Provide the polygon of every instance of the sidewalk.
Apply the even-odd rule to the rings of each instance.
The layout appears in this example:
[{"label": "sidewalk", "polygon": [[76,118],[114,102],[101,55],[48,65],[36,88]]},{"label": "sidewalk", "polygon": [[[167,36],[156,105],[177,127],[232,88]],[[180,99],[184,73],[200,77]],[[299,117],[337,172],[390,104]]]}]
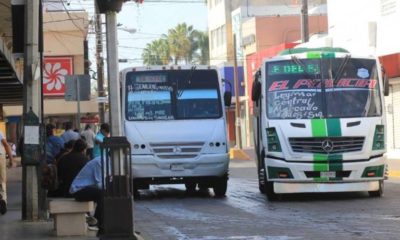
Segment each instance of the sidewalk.
[{"label": "sidewalk", "polygon": [[[87,231],[90,236],[82,237],[61,237],[57,238],[54,234],[53,229],[53,223],[51,219],[49,221],[31,222],[26,222],[21,220],[22,206],[22,199],[21,195],[22,189],[22,170],[21,166],[16,168],[8,169],[7,174],[8,179],[7,183],[8,197],[8,212],[4,215],[0,215],[0,240],[22,240],[26,239],[33,240],[53,240],[58,239],[69,240],[98,239],[95,235],[96,233],[92,231]],[[138,239],[142,239],[139,236]]]}]

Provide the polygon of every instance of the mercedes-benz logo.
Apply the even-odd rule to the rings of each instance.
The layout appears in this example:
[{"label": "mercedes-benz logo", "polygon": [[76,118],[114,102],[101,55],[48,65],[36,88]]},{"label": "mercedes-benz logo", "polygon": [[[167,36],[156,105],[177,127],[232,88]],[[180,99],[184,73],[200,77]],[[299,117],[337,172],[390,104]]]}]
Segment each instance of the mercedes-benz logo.
[{"label": "mercedes-benz logo", "polygon": [[177,146],[175,146],[173,150],[174,153],[181,153],[182,151],[181,147]]},{"label": "mercedes-benz logo", "polygon": [[330,153],[333,149],[334,146],[332,141],[330,140],[324,140],[321,145],[323,150],[327,153]]}]

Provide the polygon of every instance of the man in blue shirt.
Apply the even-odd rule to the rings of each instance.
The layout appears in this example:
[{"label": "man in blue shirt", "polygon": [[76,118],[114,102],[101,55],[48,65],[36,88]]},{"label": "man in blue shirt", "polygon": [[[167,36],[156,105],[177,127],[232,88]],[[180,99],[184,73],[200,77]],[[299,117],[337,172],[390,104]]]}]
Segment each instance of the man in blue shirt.
[{"label": "man in blue shirt", "polygon": [[95,138],[95,142],[93,150],[93,154],[94,158],[101,156],[100,144],[104,141],[104,138],[109,136],[110,132],[110,128],[109,124],[105,123],[104,123],[102,124],[101,125],[100,130],[98,134],[97,134]]},{"label": "man in blue shirt", "polygon": [[102,170],[101,157],[97,157],[87,163],[78,174],[73,181],[70,187],[70,192],[76,201],[94,201],[96,204],[96,208],[94,216],[98,221],[99,233],[101,233],[103,228],[103,192],[102,187],[103,181]]},{"label": "man in blue shirt", "polygon": [[46,135],[47,139],[46,146],[46,153],[47,159],[46,159],[48,164],[53,163],[56,157],[61,151],[64,147],[64,141],[59,137],[54,135],[54,131],[55,127],[53,124],[47,124],[46,127]]}]

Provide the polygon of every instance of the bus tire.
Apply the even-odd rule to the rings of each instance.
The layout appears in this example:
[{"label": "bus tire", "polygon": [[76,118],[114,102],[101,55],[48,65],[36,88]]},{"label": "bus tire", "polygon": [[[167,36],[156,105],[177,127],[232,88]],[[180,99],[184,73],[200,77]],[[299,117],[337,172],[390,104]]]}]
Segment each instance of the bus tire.
[{"label": "bus tire", "polygon": [[275,193],[274,191],[274,187],[273,182],[270,182],[266,181],[265,188],[265,193],[269,201],[276,201],[280,199],[280,195]]},{"label": "bus tire", "polygon": [[262,152],[261,155],[257,154],[258,158],[258,181],[259,189],[260,193],[265,194],[265,185],[266,177],[265,179],[266,173],[265,175],[264,157],[264,152]]},{"label": "bus tire", "polygon": [[228,179],[227,174],[222,177],[216,180],[213,186],[213,189],[215,197],[221,198],[225,197],[227,189],[227,185]]},{"label": "bus tire", "polygon": [[189,193],[194,193],[196,190],[197,183],[193,182],[186,182],[185,184],[186,192]]},{"label": "bus tire", "polygon": [[370,191],[368,192],[370,197],[382,197],[384,194],[384,182],[383,180],[379,180],[379,189],[376,191]]},{"label": "bus tire", "polygon": [[274,186],[273,182],[268,181],[267,174],[264,167],[264,177],[265,181],[264,186],[264,191],[266,196],[269,201],[276,201],[280,199],[280,195],[275,193],[274,190]]}]

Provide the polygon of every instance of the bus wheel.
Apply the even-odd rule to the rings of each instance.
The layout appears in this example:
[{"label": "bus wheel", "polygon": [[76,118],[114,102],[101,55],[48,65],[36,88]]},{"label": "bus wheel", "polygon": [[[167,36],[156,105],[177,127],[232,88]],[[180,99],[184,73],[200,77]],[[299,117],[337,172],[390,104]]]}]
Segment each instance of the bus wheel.
[{"label": "bus wheel", "polygon": [[196,190],[196,185],[198,185],[194,182],[186,182],[185,185],[187,194],[188,193],[194,193]]},{"label": "bus wheel", "polygon": [[275,193],[274,190],[273,182],[270,182],[266,181],[265,186],[265,193],[269,201],[276,201],[280,199],[280,195]]},{"label": "bus wheel", "polygon": [[216,197],[220,198],[225,197],[227,189],[227,185],[228,179],[227,175],[224,175],[224,176],[215,181],[214,186],[213,184],[213,189],[215,196]]},{"label": "bus wheel", "polygon": [[280,199],[280,195],[275,193],[274,191],[274,187],[273,182],[269,182],[267,178],[267,175],[265,169],[264,170],[264,175],[263,173],[264,179],[264,192],[266,195],[269,201],[275,201]]},{"label": "bus wheel", "polygon": [[265,190],[266,189],[265,186],[265,168],[262,166],[258,166],[258,181],[259,189],[260,193],[264,194],[266,193]]},{"label": "bus wheel", "polygon": [[384,194],[384,182],[383,180],[379,180],[379,189],[376,191],[370,191],[368,192],[370,197],[382,197]]}]

